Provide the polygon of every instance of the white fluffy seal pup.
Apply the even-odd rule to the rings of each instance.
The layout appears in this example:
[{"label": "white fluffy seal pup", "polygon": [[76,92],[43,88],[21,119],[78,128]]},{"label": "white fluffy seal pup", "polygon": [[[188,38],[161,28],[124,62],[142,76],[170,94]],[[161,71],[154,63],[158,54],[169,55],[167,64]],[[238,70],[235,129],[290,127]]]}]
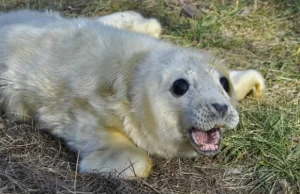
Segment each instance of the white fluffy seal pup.
[{"label": "white fluffy seal pup", "polygon": [[236,107],[236,92],[241,100],[249,91],[255,90],[254,94],[259,95],[264,86],[262,77],[258,77],[259,73],[253,70],[249,74],[244,72],[230,72],[212,56],[204,52],[175,46],[152,37],[107,26],[98,21],[86,18],[64,19],[56,13],[42,13],[27,10],[0,14],[0,104],[6,115],[19,120],[24,120],[28,114],[36,119],[40,128],[48,131],[52,134],[65,140],[68,146],[80,154],[80,172],[117,172],[124,178],[147,177],[151,171],[152,163],[149,154],[167,158],[178,157],[192,158],[199,154],[212,155],[220,152],[223,128],[234,128],[240,120]]}]

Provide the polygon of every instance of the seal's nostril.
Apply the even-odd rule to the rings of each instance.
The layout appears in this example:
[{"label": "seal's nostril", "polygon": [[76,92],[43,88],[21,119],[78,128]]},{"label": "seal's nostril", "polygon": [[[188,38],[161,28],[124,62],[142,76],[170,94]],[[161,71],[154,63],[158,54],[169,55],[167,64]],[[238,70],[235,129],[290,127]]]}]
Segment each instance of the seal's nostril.
[{"label": "seal's nostril", "polygon": [[213,103],[212,105],[215,109],[216,111],[222,114],[226,113],[228,109],[228,106],[225,104]]}]

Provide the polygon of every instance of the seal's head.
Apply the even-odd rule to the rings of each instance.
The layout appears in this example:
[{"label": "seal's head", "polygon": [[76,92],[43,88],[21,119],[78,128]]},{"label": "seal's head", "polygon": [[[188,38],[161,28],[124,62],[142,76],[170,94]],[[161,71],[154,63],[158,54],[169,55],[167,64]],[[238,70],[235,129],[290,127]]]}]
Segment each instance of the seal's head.
[{"label": "seal's head", "polygon": [[199,153],[207,155],[213,155],[219,152],[222,136],[222,130],[225,128],[233,128],[238,124],[239,116],[235,108],[236,102],[235,95],[226,68],[212,59],[211,55],[197,51],[186,49],[173,49],[150,54],[137,71],[135,76],[136,82],[133,101],[134,111],[141,124],[142,133],[146,136],[145,141],[136,144],[152,153],[172,157],[178,156],[189,157],[195,156]]}]

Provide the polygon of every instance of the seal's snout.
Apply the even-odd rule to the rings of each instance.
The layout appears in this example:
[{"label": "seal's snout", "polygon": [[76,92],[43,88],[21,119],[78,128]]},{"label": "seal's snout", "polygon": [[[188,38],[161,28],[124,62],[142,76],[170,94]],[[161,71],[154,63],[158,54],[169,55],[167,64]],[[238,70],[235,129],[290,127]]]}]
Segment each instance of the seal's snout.
[{"label": "seal's snout", "polygon": [[210,105],[212,106],[211,110],[212,108],[214,113],[215,112],[223,117],[225,114],[226,116],[226,114],[228,110],[228,106],[229,105],[225,104],[214,103]]}]

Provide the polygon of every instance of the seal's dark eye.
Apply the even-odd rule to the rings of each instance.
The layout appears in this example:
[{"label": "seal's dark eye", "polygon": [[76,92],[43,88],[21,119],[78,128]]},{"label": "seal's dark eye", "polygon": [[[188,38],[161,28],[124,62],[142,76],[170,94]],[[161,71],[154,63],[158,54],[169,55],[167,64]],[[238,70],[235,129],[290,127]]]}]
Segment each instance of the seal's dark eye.
[{"label": "seal's dark eye", "polygon": [[177,96],[181,96],[185,94],[188,90],[189,88],[189,84],[186,80],[182,79],[180,79],[176,80],[173,84],[173,85],[171,89],[171,93],[172,91],[173,95]]},{"label": "seal's dark eye", "polygon": [[220,80],[220,82],[225,91],[228,93],[230,92],[230,87],[228,79],[225,77],[221,77]]}]

